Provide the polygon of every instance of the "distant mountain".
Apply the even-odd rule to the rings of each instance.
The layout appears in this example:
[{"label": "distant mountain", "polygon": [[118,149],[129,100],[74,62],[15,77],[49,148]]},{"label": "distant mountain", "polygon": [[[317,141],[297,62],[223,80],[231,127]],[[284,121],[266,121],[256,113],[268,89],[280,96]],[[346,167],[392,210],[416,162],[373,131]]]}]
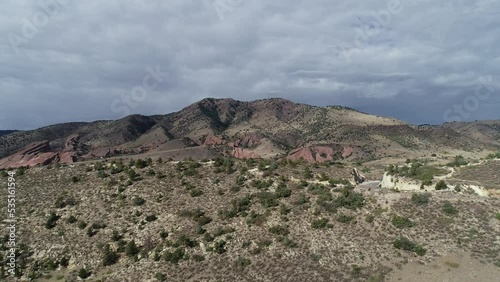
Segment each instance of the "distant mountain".
[{"label": "distant mountain", "polygon": [[[393,118],[369,115],[349,108],[337,106],[321,107],[294,103],[290,101],[276,98],[246,102],[229,99],[218,99],[206,98],[175,113],[150,116],[132,115],[116,121],[99,121],[87,123],[69,123],[52,125],[35,130],[16,132],[0,137],[0,158],[16,153],[34,142],[49,141],[51,150],[60,151],[67,147],[66,140],[70,135],[78,135],[79,149],[75,159],[108,156],[118,154],[134,154],[148,152],[170,152],[194,147],[214,149],[220,154],[238,157],[262,157],[285,156],[296,158],[301,157],[310,161],[323,161],[349,157],[361,160],[370,160],[413,151],[451,149],[469,150],[489,148],[496,149],[500,147],[500,121],[461,123],[451,123],[435,126],[417,126],[405,123]],[[199,151],[192,151],[194,155],[173,154],[174,157],[196,157],[200,155]]]}]

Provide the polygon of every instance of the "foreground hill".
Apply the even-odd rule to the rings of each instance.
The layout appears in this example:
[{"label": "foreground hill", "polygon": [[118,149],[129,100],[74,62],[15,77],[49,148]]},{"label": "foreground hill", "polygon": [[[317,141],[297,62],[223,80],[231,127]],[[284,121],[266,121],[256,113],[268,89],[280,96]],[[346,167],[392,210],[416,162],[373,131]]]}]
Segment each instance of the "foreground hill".
[{"label": "foreground hill", "polygon": [[[500,121],[452,124],[436,126],[414,126],[392,118],[369,115],[352,109],[337,106],[319,107],[295,103],[282,99],[270,99],[246,102],[229,99],[205,99],[174,113],[151,116],[132,115],[116,121],[99,121],[88,123],[73,123],[59,124],[29,131],[15,132],[0,138],[0,168],[36,164],[37,154],[51,151],[53,155],[40,159],[45,162],[68,162],[117,155],[146,153],[179,159],[218,155],[245,158],[287,157],[293,159],[302,158],[310,162],[320,162],[348,158],[359,161],[363,161],[422,152],[453,150],[497,150],[500,146]],[[44,147],[43,151],[29,151],[33,154],[7,157],[28,147]],[[48,141],[49,147],[39,143],[44,141]],[[69,149],[68,143],[77,142]],[[69,153],[62,157],[61,151]]]},{"label": "foreground hill", "polygon": [[[128,281],[397,281],[397,277],[409,277],[406,268],[414,264],[426,266],[425,273],[436,273],[436,277],[445,277],[453,272],[455,276],[475,278],[461,281],[496,281],[500,274],[500,246],[497,241],[500,230],[500,199],[479,196],[450,190],[425,192],[353,187],[350,178],[351,167],[347,164],[311,164],[301,161],[289,161],[216,159],[212,161],[158,162],[147,160],[84,163],[77,165],[18,169],[15,177],[17,185],[16,204],[18,256],[17,275],[25,281]],[[8,222],[1,222],[0,256],[8,255]],[[0,281],[19,281],[6,273],[6,265],[0,266]],[[7,193],[0,193],[0,213],[7,214]],[[5,173],[0,178],[0,186],[7,187],[8,180]],[[409,275],[417,276],[418,267],[414,272],[410,269]],[[471,257],[466,262],[460,257]]]}]

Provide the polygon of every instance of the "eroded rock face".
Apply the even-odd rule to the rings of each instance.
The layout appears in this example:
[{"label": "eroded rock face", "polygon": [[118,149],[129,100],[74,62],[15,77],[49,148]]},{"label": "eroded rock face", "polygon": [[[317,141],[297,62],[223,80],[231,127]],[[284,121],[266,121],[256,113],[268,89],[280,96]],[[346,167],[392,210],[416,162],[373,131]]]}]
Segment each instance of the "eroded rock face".
[{"label": "eroded rock face", "polygon": [[242,148],[233,148],[232,154],[231,155],[236,158],[243,159],[257,159],[261,157],[256,153],[251,150]]},{"label": "eroded rock face", "polygon": [[48,141],[44,141],[40,142],[36,142],[32,143],[27,146],[22,150],[10,156],[0,160],[0,169],[9,168],[15,168],[23,166],[29,166],[44,165],[52,163],[58,161],[59,158],[58,153],[50,152],[51,148]]}]

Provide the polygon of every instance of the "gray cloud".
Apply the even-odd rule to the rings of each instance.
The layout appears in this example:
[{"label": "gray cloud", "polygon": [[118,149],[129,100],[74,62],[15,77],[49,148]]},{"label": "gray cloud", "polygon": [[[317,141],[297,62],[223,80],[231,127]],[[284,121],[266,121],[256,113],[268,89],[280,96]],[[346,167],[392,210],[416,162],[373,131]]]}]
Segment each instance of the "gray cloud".
[{"label": "gray cloud", "polygon": [[[158,66],[169,75],[130,109],[131,113],[162,114],[175,111],[205,97],[229,97],[245,100],[279,97],[317,105],[342,104],[371,113],[392,116],[414,123],[442,123],[448,110],[452,109],[451,118],[464,120],[499,119],[500,93],[499,49],[500,45],[500,5],[499,1],[401,0],[398,6],[390,6],[398,0],[374,1],[289,0],[285,1],[215,0],[181,0],[161,1],[117,0],[104,1],[41,0],[58,9],[44,10],[37,1],[6,0],[0,13],[0,69],[0,129],[28,129],[61,122],[120,118],[124,113],[112,110],[112,102],[123,97],[132,97],[132,88],[143,85],[143,78],[149,74],[144,68]],[[492,82],[483,88],[491,91],[481,99],[475,96],[479,78],[492,76]],[[28,20],[35,25],[44,19],[43,12],[47,19],[29,39],[22,34]],[[466,115],[457,114],[453,105],[464,106]],[[18,54],[12,46],[12,38],[17,39]],[[398,7],[399,13],[390,14],[389,7]]]}]

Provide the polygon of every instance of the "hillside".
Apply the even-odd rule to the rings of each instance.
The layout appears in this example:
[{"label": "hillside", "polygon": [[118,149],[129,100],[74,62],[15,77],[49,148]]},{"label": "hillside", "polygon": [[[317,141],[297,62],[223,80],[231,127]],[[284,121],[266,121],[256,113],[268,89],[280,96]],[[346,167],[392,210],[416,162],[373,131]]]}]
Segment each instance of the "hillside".
[{"label": "hillside", "polygon": [[[408,275],[407,268],[416,263],[428,273],[436,273],[436,277],[449,275],[450,271],[459,276],[465,271],[480,281],[493,281],[500,273],[500,255],[497,235],[500,231],[499,199],[449,191],[415,192],[354,187],[350,175],[352,167],[340,163],[334,164],[312,165],[302,161],[284,161],[216,159],[210,161],[163,162],[150,160],[101,162],[67,166],[42,167],[16,170],[19,256],[17,276],[34,281],[199,281],[397,281],[396,277]],[[7,214],[7,192],[0,195],[0,212]],[[2,264],[0,276],[1,281],[18,281],[8,275]],[[0,255],[7,253],[7,236],[2,236]],[[8,178],[2,173],[0,185],[6,187]],[[7,235],[7,223],[1,222],[2,235]],[[470,264],[478,266],[470,270]]]},{"label": "hillside", "polygon": [[6,135],[16,132],[16,130],[0,130],[0,137]]},{"label": "hillside", "polygon": [[[72,155],[72,161],[84,160],[96,157],[145,153],[155,153],[178,159],[190,157],[197,158],[198,153],[191,154],[195,151],[210,155],[209,150],[215,148],[220,155],[242,158],[277,157],[303,158],[309,161],[327,161],[349,157],[356,161],[366,161],[389,157],[399,157],[409,153],[418,155],[431,151],[462,150],[466,151],[483,150],[496,151],[500,146],[500,121],[451,124],[446,124],[439,126],[415,126],[390,118],[370,115],[351,109],[337,106],[319,107],[295,103],[282,99],[269,99],[246,102],[229,99],[215,99],[207,98],[172,114],[149,116],[132,115],[116,121],[99,121],[88,123],[70,123],[53,125],[30,131],[16,132],[0,137],[0,158],[4,158],[19,151],[34,142],[49,141],[51,151],[58,152],[65,149],[65,143],[70,136],[77,135],[80,150]],[[14,162],[4,160],[4,167],[11,165],[22,165],[24,161]],[[182,140],[183,146],[171,145]],[[199,147],[199,150],[189,150],[193,147]]]}]

